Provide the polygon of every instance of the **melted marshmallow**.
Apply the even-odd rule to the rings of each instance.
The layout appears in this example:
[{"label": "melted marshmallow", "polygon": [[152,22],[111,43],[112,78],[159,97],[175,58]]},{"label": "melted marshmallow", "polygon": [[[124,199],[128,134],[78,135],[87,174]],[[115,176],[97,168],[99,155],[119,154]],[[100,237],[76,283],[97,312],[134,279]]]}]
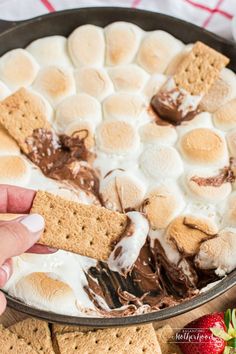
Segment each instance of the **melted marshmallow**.
[{"label": "melted marshmallow", "polygon": [[131,235],[126,235],[119,241],[110,255],[108,261],[108,265],[111,270],[116,271],[123,275],[128,273],[132,268],[139,255],[140,251],[144,244],[146,240],[149,230],[149,225],[147,220],[141,213],[137,212],[128,212],[126,215],[130,218],[131,224],[135,228]]}]

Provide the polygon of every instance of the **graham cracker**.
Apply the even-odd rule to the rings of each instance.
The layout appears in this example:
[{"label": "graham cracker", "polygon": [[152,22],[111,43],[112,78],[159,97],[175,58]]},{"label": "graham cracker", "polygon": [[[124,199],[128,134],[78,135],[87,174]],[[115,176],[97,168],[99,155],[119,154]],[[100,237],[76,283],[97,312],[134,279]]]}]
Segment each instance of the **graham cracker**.
[{"label": "graham cracker", "polygon": [[31,346],[26,343],[23,339],[19,338],[17,334],[13,333],[7,329],[5,329],[1,324],[0,326],[0,350],[1,354],[10,354],[8,353],[17,354],[38,354],[38,351],[37,351]]},{"label": "graham cracker", "polygon": [[91,327],[87,327],[73,326],[57,324],[52,324],[52,331],[53,335],[60,334],[75,332],[85,332],[92,331]]},{"label": "graham cracker", "polygon": [[91,205],[80,204],[46,192],[41,191],[37,192],[32,206],[31,213],[40,213],[44,218],[46,223],[44,232],[39,241],[39,243],[52,247],[69,251],[85,256],[94,258],[98,260],[106,261],[108,258],[114,246],[114,242],[118,240],[124,231],[127,223],[127,217],[126,215],[111,211],[103,207]]},{"label": "graham cracker", "polygon": [[21,338],[25,340],[27,344],[31,345],[37,352],[44,354],[55,354],[53,349],[50,330],[47,322],[32,318],[28,318],[24,320],[13,325],[8,328],[9,330],[17,335]]},{"label": "graham cracker", "polygon": [[87,353],[106,354],[115,354],[119,353],[126,354],[136,354],[140,353],[153,354],[161,354],[161,350],[153,327],[151,324],[135,327],[127,327],[107,329],[84,333],[78,332],[62,334],[57,334],[56,339],[57,337],[58,346],[61,354],[82,354]]},{"label": "graham cracker", "polygon": [[52,324],[52,336],[53,346],[56,354],[60,354],[60,353],[57,341],[57,336],[58,334],[62,334],[76,332],[83,332],[96,331],[90,328],[92,327],[87,327],[73,326],[57,324]]},{"label": "graham cracker", "polygon": [[193,95],[202,95],[206,94],[212,85],[219,76],[220,70],[224,68],[229,62],[228,58],[215,50],[209,47],[201,42],[196,42],[192,49],[189,53],[183,60],[178,67],[176,74],[174,75],[174,79],[177,86],[184,89]]},{"label": "graham cracker", "polygon": [[36,129],[43,128],[51,131],[50,125],[44,113],[37,97],[29,91],[24,88],[21,88],[13,94],[9,96],[0,103],[0,122],[3,126],[8,132],[17,142],[24,153],[28,154],[28,146],[25,142],[27,137],[32,136],[34,130]]},{"label": "graham cracker", "polygon": [[165,326],[156,330],[156,334],[158,341],[160,345],[162,354],[180,354],[182,353],[177,344],[170,342],[173,341],[174,331],[169,324]]}]

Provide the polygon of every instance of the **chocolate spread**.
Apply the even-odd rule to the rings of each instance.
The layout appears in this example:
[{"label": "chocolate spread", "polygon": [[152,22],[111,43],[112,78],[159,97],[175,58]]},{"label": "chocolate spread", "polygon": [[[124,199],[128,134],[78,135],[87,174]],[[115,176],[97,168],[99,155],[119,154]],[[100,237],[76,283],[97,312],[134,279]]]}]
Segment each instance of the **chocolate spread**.
[{"label": "chocolate spread", "polygon": [[227,183],[232,183],[235,181],[235,177],[233,172],[231,168],[231,166],[227,167],[225,167],[219,171],[219,174],[211,177],[203,177],[193,176],[190,180],[196,183],[200,186],[205,186],[220,187],[222,184]]},{"label": "chocolate spread", "polygon": [[[175,305],[196,295],[202,287],[209,283],[209,279],[213,281],[218,279],[214,272],[206,273],[201,272],[196,268],[192,258],[184,259],[188,266],[190,276],[187,275],[183,266],[174,264],[169,261],[163,248],[158,240],[155,240],[153,248],[151,247],[149,238],[141,250],[138,258],[130,272],[125,276],[120,275],[118,272],[114,272],[109,269],[106,263],[102,262],[98,262],[96,267],[90,268],[87,274],[88,285],[85,289],[89,297],[102,314],[106,316],[122,316],[131,315],[137,313],[138,309],[143,309],[144,313]],[[110,309],[110,311],[104,311],[102,304],[104,301]],[[98,298],[103,299],[102,303],[98,301]]]},{"label": "chocolate spread", "polygon": [[101,200],[99,192],[99,175],[91,165],[91,164],[95,157],[95,155],[86,148],[85,141],[87,136],[85,130],[76,132],[71,136],[63,135],[57,136],[54,132],[41,129],[36,129],[32,136],[27,138],[26,141],[29,151],[28,156],[31,161],[40,168],[45,175],[50,178],[61,181],[65,181],[81,189],[86,192],[91,193],[99,200]]},{"label": "chocolate spread", "polygon": [[187,121],[191,120],[199,113],[198,109],[189,107],[189,111],[185,114],[181,108],[180,108],[184,98],[184,94],[177,88],[174,88],[170,90],[162,90],[152,97],[151,102],[151,106],[153,110],[156,114],[156,120],[155,120],[158,125],[163,125],[162,121],[167,122],[175,126],[180,125],[183,121]]}]

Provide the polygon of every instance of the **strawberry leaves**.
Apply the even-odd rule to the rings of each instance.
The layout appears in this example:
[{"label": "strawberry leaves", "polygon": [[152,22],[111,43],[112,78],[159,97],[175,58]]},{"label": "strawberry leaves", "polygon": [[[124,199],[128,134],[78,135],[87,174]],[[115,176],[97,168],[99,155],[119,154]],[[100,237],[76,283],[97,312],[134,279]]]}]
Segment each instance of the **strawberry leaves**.
[{"label": "strawberry leaves", "polygon": [[224,319],[227,330],[229,329],[229,326],[231,322],[231,310],[229,309],[225,312]]},{"label": "strawberry leaves", "polygon": [[222,329],[218,328],[210,328],[210,330],[214,336],[223,339],[226,343],[227,341],[226,346],[223,354],[228,354],[232,353],[232,348],[236,349],[236,309],[231,310],[229,309],[225,312],[224,319],[224,320],[226,327],[227,332]]},{"label": "strawberry leaves", "polygon": [[236,309],[233,309],[232,312],[232,323],[234,328],[236,329]]},{"label": "strawberry leaves", "polygon": [[213,335],[222,339],[226,341],[229,341],[232,337],[227,333],[223,330],[219,328],[210,328],[210,330],[213,334]]}]

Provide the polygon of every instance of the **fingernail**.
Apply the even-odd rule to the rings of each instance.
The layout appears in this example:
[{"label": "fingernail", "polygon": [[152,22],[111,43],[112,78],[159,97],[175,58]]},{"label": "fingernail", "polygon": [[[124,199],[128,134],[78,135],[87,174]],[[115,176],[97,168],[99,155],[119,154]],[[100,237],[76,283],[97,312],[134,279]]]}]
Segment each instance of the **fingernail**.
[{"label": "fingernail", "polygon": [[11,273],[9,265],[6,263],[4,264],[0,267],[0,271],[3,271],[5,273],[6,277],[6,282],[10,277],[10,273]]},{"label": "fingernail", "polygon": [[47,249],[48,251],[53,253],[58,251],[58,249],[50,247],[47,247]]},{"label": "fingernail", "polygon": [[44,220],[42,216],[38,214],[31,214],[27,216],[22,220],[21,219],[21,224],[23,224],[30,232],[35,233],[40,231],[44,229],[45,224]]}]

